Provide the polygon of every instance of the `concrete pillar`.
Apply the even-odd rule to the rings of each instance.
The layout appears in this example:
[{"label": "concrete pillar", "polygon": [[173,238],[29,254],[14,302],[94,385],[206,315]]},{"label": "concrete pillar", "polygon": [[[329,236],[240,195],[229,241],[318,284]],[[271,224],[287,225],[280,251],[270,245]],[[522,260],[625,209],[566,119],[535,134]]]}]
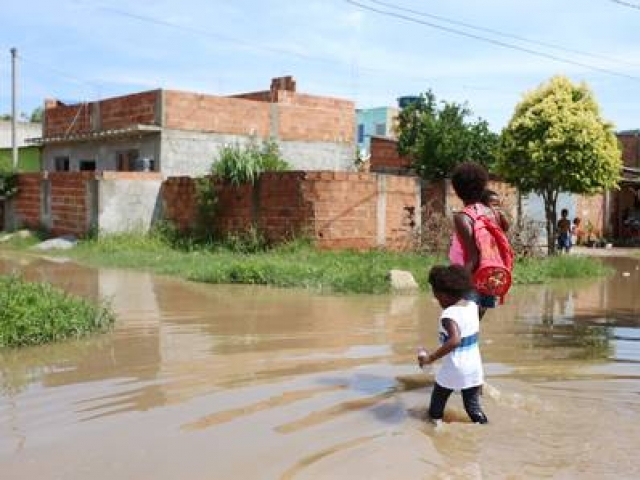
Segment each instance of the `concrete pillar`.
[{"label": "concrete pillar", "polygon": [[387,194],[386,175],[382,174],[376,174],[377,180],[377,203],[376,242],[378,247],[385,247],[386,243],[386,221],[387,199]]}]

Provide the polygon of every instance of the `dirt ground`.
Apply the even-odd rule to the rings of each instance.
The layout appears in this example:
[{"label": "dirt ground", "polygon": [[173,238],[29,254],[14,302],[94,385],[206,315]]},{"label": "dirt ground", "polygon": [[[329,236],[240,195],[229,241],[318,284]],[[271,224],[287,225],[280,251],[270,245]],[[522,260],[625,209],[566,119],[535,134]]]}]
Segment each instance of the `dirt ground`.
[{"label": "dirt ground", "polygon": [[573,254],[592,256],[600,256],[623,257],[640,257],[640,247],[623,247],[601,248],[594,248],[582,246],[574,246],[571,250],[572,255]]}]

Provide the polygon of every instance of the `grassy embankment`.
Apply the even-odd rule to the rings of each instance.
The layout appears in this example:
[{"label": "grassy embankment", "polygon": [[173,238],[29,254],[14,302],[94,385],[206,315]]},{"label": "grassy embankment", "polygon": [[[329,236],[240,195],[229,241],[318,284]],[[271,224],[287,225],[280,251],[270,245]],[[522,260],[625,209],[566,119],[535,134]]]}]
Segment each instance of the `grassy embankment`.
[{"label": "grassy embankment", "polygon": [[[300,241],[266,250],[258,245],[240,242],[232,244],[196,246],[189,244],[180,248],[173,247],[160,235],[121,234],[102,237],[98,240],[83,241],[74,249],[62,253],[82,263],[98,266],[132,268],[176,276],[198,282],[213,283],[261,284],[282,287],[296,287],[340,293],[383,293],[389,291],[388,273],[392,268],[410,271],[423,289],[427,290],[427,271],[430,266],[446,261],[443,257],[426,256],[413,253],[334,251],[319,251]],[[595,277],[607,274],[610,270],[598,259],[572,255],[518,260],[514,274],[514,284],[533,284],[563,278]],[[20,248],[26,248],[23,240]]]},{"label": "grassy embankment", "polygon": [[0,276],[0,347],[11,347],[42,344],[72,338],[79,338],[94,332],[107,330],[114,321],[114,315],[107,305],[95,305],[83,299],[71,296],[45,283],[32,283],[15,276]]}]

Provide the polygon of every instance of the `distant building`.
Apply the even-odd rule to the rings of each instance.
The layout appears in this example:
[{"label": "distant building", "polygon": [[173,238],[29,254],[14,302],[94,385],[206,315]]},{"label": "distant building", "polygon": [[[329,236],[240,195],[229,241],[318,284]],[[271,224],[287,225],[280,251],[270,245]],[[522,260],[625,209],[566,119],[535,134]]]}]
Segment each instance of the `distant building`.
[{"label": "distant building", "polygon": [[[40,136],[42,133],[42,124],[30,122],[16,122],[16,141],[18,149],[18,170],[23,172],[36,171],[40,170],[40,149],[36,146],[28,145],[25,140],[29,138]],[[12,126],[11,120],[0,120],[0,165],[4,167],[13,166]]]},{"label": "distant building", "polygon": [[356,110],[357,125],[356,136],[357,145],[360,152],[364,151],[367,155],[370,154],[371,142],[372,137],[396,138],[395,128],[395,124],[399,109],[394,107],[378,107],[376,108],[360,109]]}]

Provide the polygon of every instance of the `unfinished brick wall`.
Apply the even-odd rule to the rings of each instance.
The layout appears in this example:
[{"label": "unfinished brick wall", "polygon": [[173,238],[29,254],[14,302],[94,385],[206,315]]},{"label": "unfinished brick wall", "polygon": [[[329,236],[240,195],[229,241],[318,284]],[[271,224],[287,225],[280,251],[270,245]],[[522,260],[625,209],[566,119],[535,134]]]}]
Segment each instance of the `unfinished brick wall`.
[{"label": "unfinished brick wall", "polygon": [[408,170],[412,164],[408,156],[402,156],[398,153],[396,140],[378,137],[371,137],[370,151],[371,155],[370,160],[370,167],[371,171],[383,172],[388,171],[397,171]]},{"label": "unfinished brick wall", "polygon": [[310,232],[320,248],[335,249],[347,248],[364,249],[371,249],[377,247],[377,207],[378,203],[377,188],[377,178],[376,174],[337,172],[308,172],[303,185],[304,198],[313,203],[313,220],[310,224]]},{"label": "unfinished brick wall", "polygon": [[41,224],[41,202],[42,174],[38,172],[36,173],[22,173],[18,175],[18,193],[11,199],[11,204],[15,221],[17,227],[25,227],[31,229],[39,229]]},{"label": "unfinished brick wall", "polygon": [[320,97],[289,92],[279,92],[279,94],[287,94],[279,96],[278,111],[278,135],[281,140],[317,141],[326,142],[353,143],[355,138],[355,106],[353,102],[334,98]]},{"label": "unfinished brick wall", "polygon": [[118,97],[111,98],[96,102],[88,102],[71,105],[65,105],[53,100],[45,101],[44,122],[44,128],[43,133],[45,137],[52,137],[106,130],[119,129],[138,124],[159,124],[157,114],[160,104],[160,90],[155,90]]},{"label": "unfinished brick wall", "polygon": [[[414,178],[385,176],[384,192],[380,190],[381,181],[376,174],[337,172],[285,172],[263,174],[256,185],[236,186],[217,184],[219,213],[215,220],[219,233],[243,232],[255,225],[268,240],[275,242],[302,234],[310,235],[320,248],[335,249],[343,248],[370,249],[383,245],[390,249],[403,249],[409,246],[413,237],[412,213],[419,207],[417,185]],[[186,229],[195,224],[195,201],[185,199],[189,195],[193,196],[193,178],[168,178],[162,190],[165,218]],[[383,215],[378,210],[380,203],[387,205]],[[380,202],[381,195],[385,195],[385,202]],[[183,206],[177,208],[173,205],[179,203]],[[384,224],[379,226],[382,217]]]},{"label": "unfinished brick wall", "polygon": [[155,90],[129,95],[107,99],[99,102],[99,123],[100,129],[107,130],[125,128],[137,124],[142,124],[149,125],[160,124],[157,120],[157,109],[159,109],[161,91]]},{"label": "unfinished brick wall", "polygon": [[80,237],[86,235],[90,229],[90,188],[89,184],[95,177],[94,172],[57,172],[48,174],[50,197],[49,231],[54,235],[72,234]]},{"label": "unfinished brick wall", "polygon": [[45,102],[43,136],[48,137],[67,136],[67,135],[90,132],[92,129],[92,118],[94,109],[94,105],[90,103],[84,103],[72,105],[64,105],[50,100]]},{"label": "unfinished brick wall", "polygon": [[164,91],[164,126],[172,129],[222,133],[241,135],[255,135],[261,138],[267,138],[270,133],[270,111],[268,103],[237,98],[222,97],[177,91]]},{"label": "unfinished brick wall", "polygon": [[162,185],[161,192],[162,206],[164,218],[169,220],[175,224],[180,230],[186,231],[196,226],[197,210],[195,179],[191,177],[171,177],[165,180]]},{"label": "unfinished brick wall", "polygon": [[84,236],[89,232],[91,225],[91,198],[90,183],[94,178],[94,172],[59,172],[46,174],[38,173],[24,173],[18,175],[18,192],[12,201],[12,214],[14,226],[32,229],[46,229],[53,235],[72,234],[78,236]]}]

